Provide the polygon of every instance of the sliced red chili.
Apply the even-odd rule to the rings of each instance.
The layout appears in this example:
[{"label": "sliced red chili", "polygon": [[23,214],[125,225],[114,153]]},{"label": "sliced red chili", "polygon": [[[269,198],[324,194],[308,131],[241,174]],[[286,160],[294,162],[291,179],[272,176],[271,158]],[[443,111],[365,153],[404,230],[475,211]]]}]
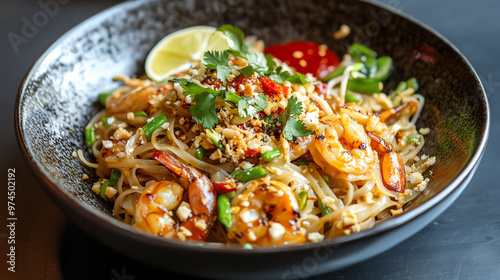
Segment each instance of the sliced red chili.
[{"label": "sliced red chili", "polygon": [[288,93],[288,87],[284,86],[273,81],[270,78],[266,77],[261,77],[259,79],[264,87],[264,93],[269,96],[272,97],[275,95],[280,95],[286,97]]}]

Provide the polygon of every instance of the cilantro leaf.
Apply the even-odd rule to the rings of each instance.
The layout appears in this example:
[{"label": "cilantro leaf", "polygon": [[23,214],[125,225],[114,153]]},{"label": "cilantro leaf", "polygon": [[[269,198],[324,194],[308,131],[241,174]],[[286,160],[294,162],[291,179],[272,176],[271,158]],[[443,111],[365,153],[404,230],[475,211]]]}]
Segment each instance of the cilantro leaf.
[{"label": "cilantro leaf", "polygon": [[253,68],[255,72],[267,71],[268,69],[268,65],[267,67],[268,60],[267,62],[266,58],[263,53],[252,53],[247,55],[248,64]]},{"label": "cilantro leaf", "polygon": [[174,78],[169,81],[173,81],[179,83],[180,85],[184,90],[183,94],[186,95],[193,97],[194,96],[201,93],[206,92],[210,93],[216,96],[219,96],[225,93],[224,92],[223,90],[215,90],[210,88],[206,88],[198,84],[183,78]]},{"label": "cilantro leaf", "polygon": [[211,128],[218,123],[218,117],[216,113],[216,109],[215,104],[217,97],[213,95],[208,92],[203,92],[203,93],[196,95],[193,100],[196,104],[190,106],[189,109],[190,114],[196,122],[202,124],[204,128]]},{"label": "cilantro leaf", "polygon": [[204,58],[202,59],[202,63],[207,69],[212,70],[217,70],[217,78],[221,80],[223,83],[226,81],[226,77],[232,73],[232,69],[228,64],[230,60],[229,53],[227,50],[222,52],[218,51],[208,51],[204,53]]},{"label": "cilantro leaf", "polygon": [[303,111],[302,105],[294,95],[288,101],[287,107],[285,111],[285,119],[286,123],[283,130],[283,135],[286,139],[290,141],[294,141],[296,137],[306,136],[314,132],[308,131],[305,125],[302,120],[297,120],[297,119]]},{"label": "cilantro leaf", "polygon": [[241,96],[239,101],[238,102],[238,113],[242,118],[250,117],[261,111],[266,108],[268,104],[267,100],[267,96],[262,93],[259,94],[259,95],[253,98],[250,98],[245,96]]},{"label": "cilantro leaf", "polygon": [[289,81],[293,83],[297,83],[303,85],[312,82],[306,78],[305,75],[298,73],[297,73],[292,76],[289,77],[288,80]]},{"label": "cilantro leaf", "polygon": [[229,46],[232,51],[231,53],[237,56],[246,58],[246,54],[250,53],[250,48],[244,41],[244,35],[243,31],[239,28],[228,24],[229,25],[223,25],[216,30],[223,32],[226,36],[228,41]]},{"label": "cilantro leaf", "polygon": [[291,74],[289,72],[285,71],[280,73],[276,72],[270,75],[269,78],[275,82],[279,83],[280,84],[285,83],[283,82],[287,81]]},{"label": "cilantro leaf", "polygon": [[272,73],[277,65],[273,58],[275,57],[270,54],[269,54],[265,55],[265,56],[267,67],[267,71],[268,73]]},{"label": "cilantro leaf", "polygon": [[252,77],[254,72],[255,72],[253,67],[250,66],[246,66],[246,67],[238,69],[238,71],[246,77]]},{"label": "cilantro leaf", "polygon": [[287,140],[294,141],[296,137],[306,136],[312,134],[310,133],[314,133],[312,131],[308,131],[304,123],[300,120],[294,119],[293,118],[288,120],[283,130],[283,135]]}]

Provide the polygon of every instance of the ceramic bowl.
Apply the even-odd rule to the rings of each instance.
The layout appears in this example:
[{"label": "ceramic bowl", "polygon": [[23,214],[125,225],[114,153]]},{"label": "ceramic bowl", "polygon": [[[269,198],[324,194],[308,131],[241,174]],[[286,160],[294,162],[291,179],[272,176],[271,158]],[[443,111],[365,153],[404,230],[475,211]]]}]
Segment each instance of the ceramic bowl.
[{"label": "ceramic bowl", "polygon": [[[465,187],[474,173],[485,147],[489,125],[489,109],[485,93],[473,68],[454,46],[441,36],[424,25],[392,8],[368,2],[344,0],[305,1],[235,0],[205,1],[159,1],[149,0],[125,2],[98,14],[75,27],[52,44],[34,64],[26,76],[19,90],[16,106],[16,129],[21,148],[45,191],[64,213],[90,234],[112,248],[143,262],[182,273],[207,277],[236,278],[302,278],[341,268],[379,254],[409,237],[428,224],[447,208]],[[223,247],[212,244],[200,245],[162,239],[142,234],[113,218],[111,205],[98,198],[91,190],[92,182],[98,180],[93,170],[86,167],[71,156],[73,152],[84,147],[84,126],[100,108],[97,99],[98,93],[116,86],[112,79],[117,74],[138,75],[144,74],[144,61],[151,48],[164,36],[174,31],[193,25],[219,26],[228,23],[241,27],[247,35],[256,35],[269,45],[294,40],[307,40],[326,45],[339,54],[345,53],[347,46],[354,42],[366,44],[382,55],[390,55],[394,61],[394,69],[385,87],[394,88],[398,81],[416,76],[420,84],[419,92],[427,100],[417,127],[432,128],[426,138],[425,154],[436,156],[437,162],[431,169],[431,181],[427,189],[405,209],[405,213],[360,233],[297,247],[265,248],[250,250]],[[351,27],[350,35],[338,41],[331,36],[343,23]],[[90,180],[81,180],[83,173],[90,175]]]}]

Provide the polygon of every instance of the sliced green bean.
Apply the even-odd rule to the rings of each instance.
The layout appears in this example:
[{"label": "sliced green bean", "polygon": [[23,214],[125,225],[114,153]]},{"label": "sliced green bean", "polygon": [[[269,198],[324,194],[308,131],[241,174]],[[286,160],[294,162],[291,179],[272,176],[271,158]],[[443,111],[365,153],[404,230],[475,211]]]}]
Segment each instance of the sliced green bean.
[{"label": "sliced green bean", "polygon": [[358,93],[372,95],[370,94],[378,93],[383,89],[383,85],[379,80],[371,78],[366,79],[364,78],[355,78],[353,79],[349,79],[348,83],[347,84],[347,89]]},{"label": "sliced green bean", "polygon": [[152,135],[155,130],[159,129],[162,125],[168,121],[166,117],[163,113],[160,114],[155,117],[155,118],[145,125],[142,128],[145,133],[148,140],[150,141]]},{"label": "sliced green bean", "polygon": [[214,145],[222,151],[224,152],[225,151],[225,147],[220,143],[221,138],[222,138],[220,134],[214,130],[212,129],[206,129],[206,133],[207,137],[211,140]]},{"label": "sliced green bean", "polygon": [[218,197],[218,218],[221,223],[228,229],[231,228],[232,224],[231,204],[229,198],[224,194],[219,194]]},{"label": "sliced green bean", "polygon": [[347,91],[345,95],[345,102],[348,103],[352,102],[354,103],[358,103],[361,101],[359,100],[355,97],[354,96],[351,92]]},{"label": "sliced green bean", "polygon": [[267,161],[270,161],[281,156],[281,153],[279,149],[276,148],[272,150],[262,154],[261,155],[262,158]]},{"label": "sliced green bean", "polygon": [[301,158],[297,160],[296,163],[296,164],[300,166],[304,165],[308,165],[309,163],[309,161],[304,158]]},{"label": "sliced green bean", "polygon": [[324,77],[323,76],[322,82],[326,82],[330,81],[330,80],[340,76],[343,75],[344,71],[345,71],[346,67],[342,67],[338,68],[333,72]]},{"label": "sliced green bean", "polygon": [[239,170],[232,173],[231,176],[235,179],[242,182],[246,182],[264,177],[268,174],[262,167],[254,167],[247,169],[243,170]]},{"label": "sliced green bean", "polygon": [[420,141],[420,137],[418,136],[408,136],[407,138],[407,142],[410,143],[419,143]]},{"label": "sliced green bean", "polygon": [[375,73],[371,77],[380,81],[384,81],[389,77],[392,70],[393,63],[391,58],[387,56],[384,56],[377,59],[377,69]]},{"label": "sliced green bean", "polygon": [[354,59],[359,58],[363,56],[372,57],[377,57],[377,52],[366,46],[358,43],[353,43],[349,48],[348,52]]}]

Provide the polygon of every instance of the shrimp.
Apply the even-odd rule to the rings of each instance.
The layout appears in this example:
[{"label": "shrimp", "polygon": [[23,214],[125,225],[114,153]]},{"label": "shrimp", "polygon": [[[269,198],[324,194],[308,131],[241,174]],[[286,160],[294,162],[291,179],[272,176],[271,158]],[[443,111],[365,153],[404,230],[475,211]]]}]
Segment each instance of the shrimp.
[{"label": "shrimp", "polygon": [[298,245],[304,243],[305,239],[305,232],[298,229],[297,222],[300,217],[297,200],[288,186],[278,181],[270,181],[269,177],[252,181],[243,193],[234,198],[232,202],[232,225],[228,232],[228,237],[237,239],[242,245],[246,243],[263,246],[288,245]]},{"label": "shrimp", "polygon": [[307,136],[297,137],[297,141],[292,143],[290,143],[290,160],[294,160],[305,154],[307,152],[312,141],[312,137],[313,136],[309,135]]},{"label": "shrimp", "polygon": [[392,146],[392,145],[385,141],[380,137],[371,132],[367,132],[368,137],[372,140],[370,144],[373,150],[377,152],[380,158],[380,166],[383,184],[389,190],[394,191],[400,193],[404,192],[406,185],[406,175],[404,165],[401,158],[396,150]]},{"label": "shrimp", "polygon": [[146,111],[150,106],[149,101],[155,98],[159,94],[167,91],[173,89],[173,82],[171,82],[158,86],[153,86],[139,87],[134,89],[130,91],[121,91],[118,96],[112,95],[106,99],[106,108],[110,114],[125,113],[131,112]]},{"label": "shrimp", "polygon": [[375,154],[369,145],[370,140],[366,134],[364,127],[351,118],[345,112],[340,115],[336,115],[321,118],[320,122],[325,128],[323,132],[316,131],[316,135],[313,139],[310,149],[313,159],[325,172],[333,177],[339,172],[343,172],[358,175],[364,174],[369,171],[371,165],[377,161]]},{"label": "shrimp", "polygon": [[[135,217],[135,226],[155,235],[162,236],[169,238],[178,238],[182,240],[205,240],[208,236],[216,208],[216,192],[209,178],[193,167],[182,163],[170,154],[158,150],[152,157],[154,158],[180,177],[180,184],[187,184],[187,191],[188,203],[184,202],[179,206],[184,195],[184,190],[179,184],[168,181],[163,181],[157,182],[148,187],[140,197],[137,203]],[[172,211],[177,208],[178,221],[174,220]]]}]

